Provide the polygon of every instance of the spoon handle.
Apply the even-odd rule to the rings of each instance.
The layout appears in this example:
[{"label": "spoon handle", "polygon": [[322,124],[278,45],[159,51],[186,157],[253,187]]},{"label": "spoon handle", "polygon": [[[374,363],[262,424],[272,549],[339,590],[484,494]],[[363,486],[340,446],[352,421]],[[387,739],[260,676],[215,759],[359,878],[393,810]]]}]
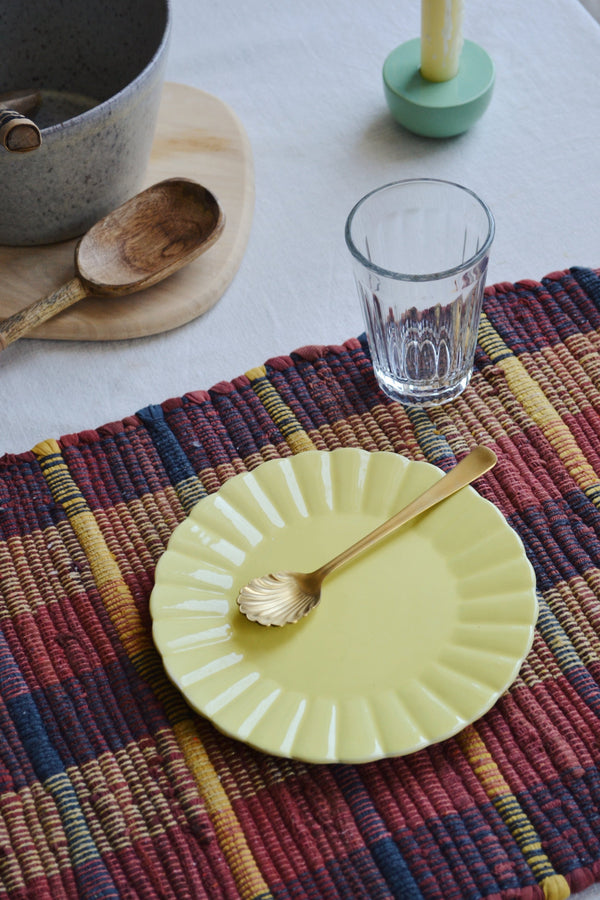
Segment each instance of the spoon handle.
[{"label": "spoon handle", "polygon": [[467,485],[482,475],[495,465],[497,458],[492,450],[484,446],[477,446],[452,469],[400,511],[314,572],[311,577],[322,580],[335,569],[349,561],[362,552],[393,532],[411,519],[432,507]]},{"label": "spoon handle", "polygon": [[20,113],[6,108],[0,108],[0,144],[10,152],[22,153],[37,149],[41,144],[42,140],[39,128],[33,121]]},{"label": "spoon handle", "polygon": [[88,291],[79,278],[75,277],[48,296],[38,300],[4,320],[0,322],[0,350],[5,349],[8,345],[58,313],[88,295]]},{"label": "spoon handle", "polygon": [[42,98],[40,91],[13,91],[5,92],[0,94],[0,109],[8,109],[23,115],[30,115],[41,104]]}]

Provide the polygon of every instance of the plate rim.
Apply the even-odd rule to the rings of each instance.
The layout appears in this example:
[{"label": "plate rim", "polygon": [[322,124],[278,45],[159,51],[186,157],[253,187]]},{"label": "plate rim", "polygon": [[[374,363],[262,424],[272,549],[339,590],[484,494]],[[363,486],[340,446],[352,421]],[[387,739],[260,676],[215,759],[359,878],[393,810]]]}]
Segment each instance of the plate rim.
[{"label": "plate rim", "polygon": [[521,547],[519,558],[530,576],[527,592],[531,594],[532,614],[530,623],[521,626],[528,629],[528,638],[521,653],[515,657],[510,679],[489,694],[489,698],[472,717],[433,738],[425,740],[417,746],[357,757],[341,755],[324,758],[316,754],[280,751],[252,738],[252,734],[241,736],[239,731],[220,722],[217,715],[209,713],[191,698],[169,665],[168,656],[162,650],[159,636],[160,622],[155,616],[156,590],[160,583],[161,570],[166,565],[163,561],[169,552],[175,534],[191,520],[194,513],[208,499],[236,491],[236,484],[262,470],[262,477],[269,468],[278,468],[301,458],[356,454],[370,457],[383,456],[400,458],[406,466],[424,466],[436,473],[440,479],[445,473],[441,468],[425,460],[414,460],[402,454],[385,450],[370,451],[363,448],[342,447],[331,450],[311,450],[285,457],[267,460],[255,468],[228,478],[217,490],[198,501],[186,517],[174,529],[155,569],[155,581],[151,592],[149,605],[154,643],[169,678],[191,708],[199,715],[211,722],[218,731],[227,736],[263,753],[313,764],[358,764],[408,755],[453,737],[465,727],[483,717],[510,687],[518,676],[521,667],[533,644],[539,611],[539,603],[535,572],[520,536],[495,504],[477,492],[471,484],[463,490],[472,494],[474,501],[485,505],[511,533]]}]

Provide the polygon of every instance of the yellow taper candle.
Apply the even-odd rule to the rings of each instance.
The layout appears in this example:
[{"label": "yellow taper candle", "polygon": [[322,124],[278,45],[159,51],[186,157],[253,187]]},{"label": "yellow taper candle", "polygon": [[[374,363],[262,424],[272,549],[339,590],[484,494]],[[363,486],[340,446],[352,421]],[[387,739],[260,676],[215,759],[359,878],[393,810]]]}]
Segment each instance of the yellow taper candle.
[{"label": "yellow taper candle", "polygon": [[462,29],[464,8],[464,0],[422,0],[421,7],[421,75],[427,80],[435,82],[448,81],[457,74],[463,43]]}]

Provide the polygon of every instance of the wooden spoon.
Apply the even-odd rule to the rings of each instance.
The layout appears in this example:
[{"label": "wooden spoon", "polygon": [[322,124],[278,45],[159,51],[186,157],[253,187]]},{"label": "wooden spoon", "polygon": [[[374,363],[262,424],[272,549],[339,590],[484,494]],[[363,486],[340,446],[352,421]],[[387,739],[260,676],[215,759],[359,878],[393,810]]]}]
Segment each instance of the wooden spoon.
[{"label": "wooden spoon", "polygon": [[[495,465],[497,458],[492,450],[483,445],[475,448],[453,468],[399,512],[315,571],[309,573],[289,572],[279,572],[260,576],[253,579],[240,590],[237,600],[240,611],[250,620],[266,626],[281,626],[295,623],[310,612],[320,602],[322,582],[328,575],[392,533],[415,517],[441,502],[485,473]],[[345,614],[340,609],[340,618]]]},{"label": "wooden spoon", "polygon": [[37,91],[0,93],[0,145],[10,152],[27,152],[37,149],[42,143],[41,133],[37,125],[27,116],[41,103],[41,94]]},{"label": "wooden spoon", "polygon": [[0,322],[0,350],[51,317],[87,296],[120,296],[136,292],[162,280],[196,258],[216,242],[224,229],[225,217],[214,195],[203,186],[189,179],[173,178],[157,183],[126,202],[95,224],[80,240],[75,251],[75,277],[56,291]]}]

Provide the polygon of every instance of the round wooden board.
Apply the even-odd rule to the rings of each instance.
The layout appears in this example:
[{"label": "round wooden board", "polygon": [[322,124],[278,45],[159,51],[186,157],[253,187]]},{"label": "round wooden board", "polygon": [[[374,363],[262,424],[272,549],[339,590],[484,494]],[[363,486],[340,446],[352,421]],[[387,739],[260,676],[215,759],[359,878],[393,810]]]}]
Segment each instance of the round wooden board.
[{"label": "round wooden board", "polygon": [[[205,254],[163,282],[139,293],[120,298],[87,298],[32,331],[27,337],[63,340],[110,340],[140,337],[158,333],[180,326],[203,314],[219,300],[235,275],[244,253],[251,225],[254,205],[254,181],[251,147],[242,125],[230,108],[217,98],[190,86],[165,83],[151,157],[143,187],[172,176],[189,177],[205,185],[216,195],[225,213],[226,223],[222,236]],[[76,239],[63,243],[38,247],[0,247],[0,318],[5,318],[42,296],[46,296],[73,276]]]}]

